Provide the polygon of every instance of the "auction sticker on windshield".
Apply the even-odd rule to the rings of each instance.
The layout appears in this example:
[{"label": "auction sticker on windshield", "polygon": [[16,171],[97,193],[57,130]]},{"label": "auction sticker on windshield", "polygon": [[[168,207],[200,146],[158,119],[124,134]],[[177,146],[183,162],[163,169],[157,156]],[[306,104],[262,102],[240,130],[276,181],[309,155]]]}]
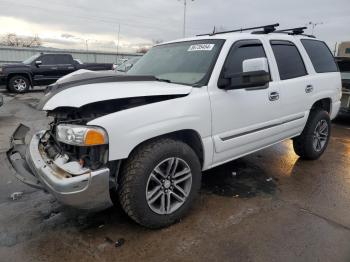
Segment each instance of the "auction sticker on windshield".
[{"label": "auction sticker on windshield", "polygon": [[189,51],[212,51],[215,45],[216,44],[198,44],[196,45],[191,45],[188,50]]}]

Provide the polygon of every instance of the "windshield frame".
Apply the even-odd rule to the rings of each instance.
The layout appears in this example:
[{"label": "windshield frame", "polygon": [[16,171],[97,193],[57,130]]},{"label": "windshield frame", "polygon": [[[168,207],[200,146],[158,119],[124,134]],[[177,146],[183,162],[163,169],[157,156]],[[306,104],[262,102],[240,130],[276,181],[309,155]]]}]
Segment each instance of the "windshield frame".
[{"label": "windshield frame", "polygon": [[[172,81],[168,83],[170,83],[183,85],[188,86],[197,87],[199,88],[208,85],[210,79],[215,66],[220,55],[222,51],[222,49],[226,41],[226,39],[216,39],[205,38],[201,39],[195,39],[183,41],[178,41],[157,45],[151,48],[154,48],[161,47],[174,44],[195,42],[202,41],[211,41],[215,40],[218,47],[217,53],[214,55],[212,60],[209,66],[207,71],[203,77],[203,78],[198,81],[198,82],[190,84],[180,82],[176,82]],[[145,57],[142,57],[139,61],[143,59]]]}]

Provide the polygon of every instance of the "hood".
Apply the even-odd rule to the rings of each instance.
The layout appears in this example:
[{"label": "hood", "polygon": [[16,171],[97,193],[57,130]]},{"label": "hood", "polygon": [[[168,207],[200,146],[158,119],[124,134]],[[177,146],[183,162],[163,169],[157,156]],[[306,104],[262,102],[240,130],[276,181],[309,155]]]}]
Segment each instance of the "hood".
[{"label": "hood", "polygon": [[127,75],[123,76],[117,75],[113,72],[91,72],[90,71],[76,74],[64,79],[52,86],[50,91],[43,97],[38,106],[41,110],[50,111],[60,107],[68,107],[79,108],[85,105],[97,102],[120,99],[129,98],[161,96],[167,96],[172,95],[176,96],[189,94],[193,90],[191,86],[182,85],[158,81],[152,76],[135,76]]},{"label": "hood", "polygon": [[0,65],[1,68],[6,69],[15,68],[24,67],[26,68],[30,66],[28,65],[26,65],[22,63],[16,63],[12,64],[4,64]]},{"label": "hood", "polygon": [[73,76],[82,75],[85,73],[90,73],[91,71],[84,69],[80,69],[76,71],[75,71],[60,78],[55,82],[58,84],[60,84],[71,81],[70,78],[71,80]]}]

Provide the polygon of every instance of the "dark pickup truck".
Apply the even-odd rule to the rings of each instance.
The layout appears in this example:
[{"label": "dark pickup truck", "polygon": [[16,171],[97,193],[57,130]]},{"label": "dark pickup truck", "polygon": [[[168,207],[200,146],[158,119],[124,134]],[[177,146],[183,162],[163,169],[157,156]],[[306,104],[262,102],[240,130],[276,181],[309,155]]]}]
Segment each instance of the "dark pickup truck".
[{"label": "dark pickup truck", "polygon": [[47,54],[41,53],[33,56],[21,63],[0,65],[0,85],[5,85],[10,92],[19,93],[23,93],[29,90],[29,88],[36,86],[48,85],[53,83],[60,78],[77,70],[82,69],[95,71],[110,70],[114,69],[114,64],[92,63],[85,64],[73,59],[72,55],[68,54]]}]

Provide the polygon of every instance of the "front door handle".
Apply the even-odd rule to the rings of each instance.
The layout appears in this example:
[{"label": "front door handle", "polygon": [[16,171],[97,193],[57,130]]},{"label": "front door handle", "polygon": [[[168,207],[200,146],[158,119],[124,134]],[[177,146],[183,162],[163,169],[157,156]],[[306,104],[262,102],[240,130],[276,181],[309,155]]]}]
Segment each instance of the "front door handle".
[{"label": "front door handle", "polygon": [[306,94],[307,93],[309,93],[313,92],[314,89],[312,85],[307,85],[305,89]]},{"label": "front door handle", "polygon": [[279,100],[279,93],[277,92],[270,92],[269,95],[269,99],[270,101],[274,101]]}]

